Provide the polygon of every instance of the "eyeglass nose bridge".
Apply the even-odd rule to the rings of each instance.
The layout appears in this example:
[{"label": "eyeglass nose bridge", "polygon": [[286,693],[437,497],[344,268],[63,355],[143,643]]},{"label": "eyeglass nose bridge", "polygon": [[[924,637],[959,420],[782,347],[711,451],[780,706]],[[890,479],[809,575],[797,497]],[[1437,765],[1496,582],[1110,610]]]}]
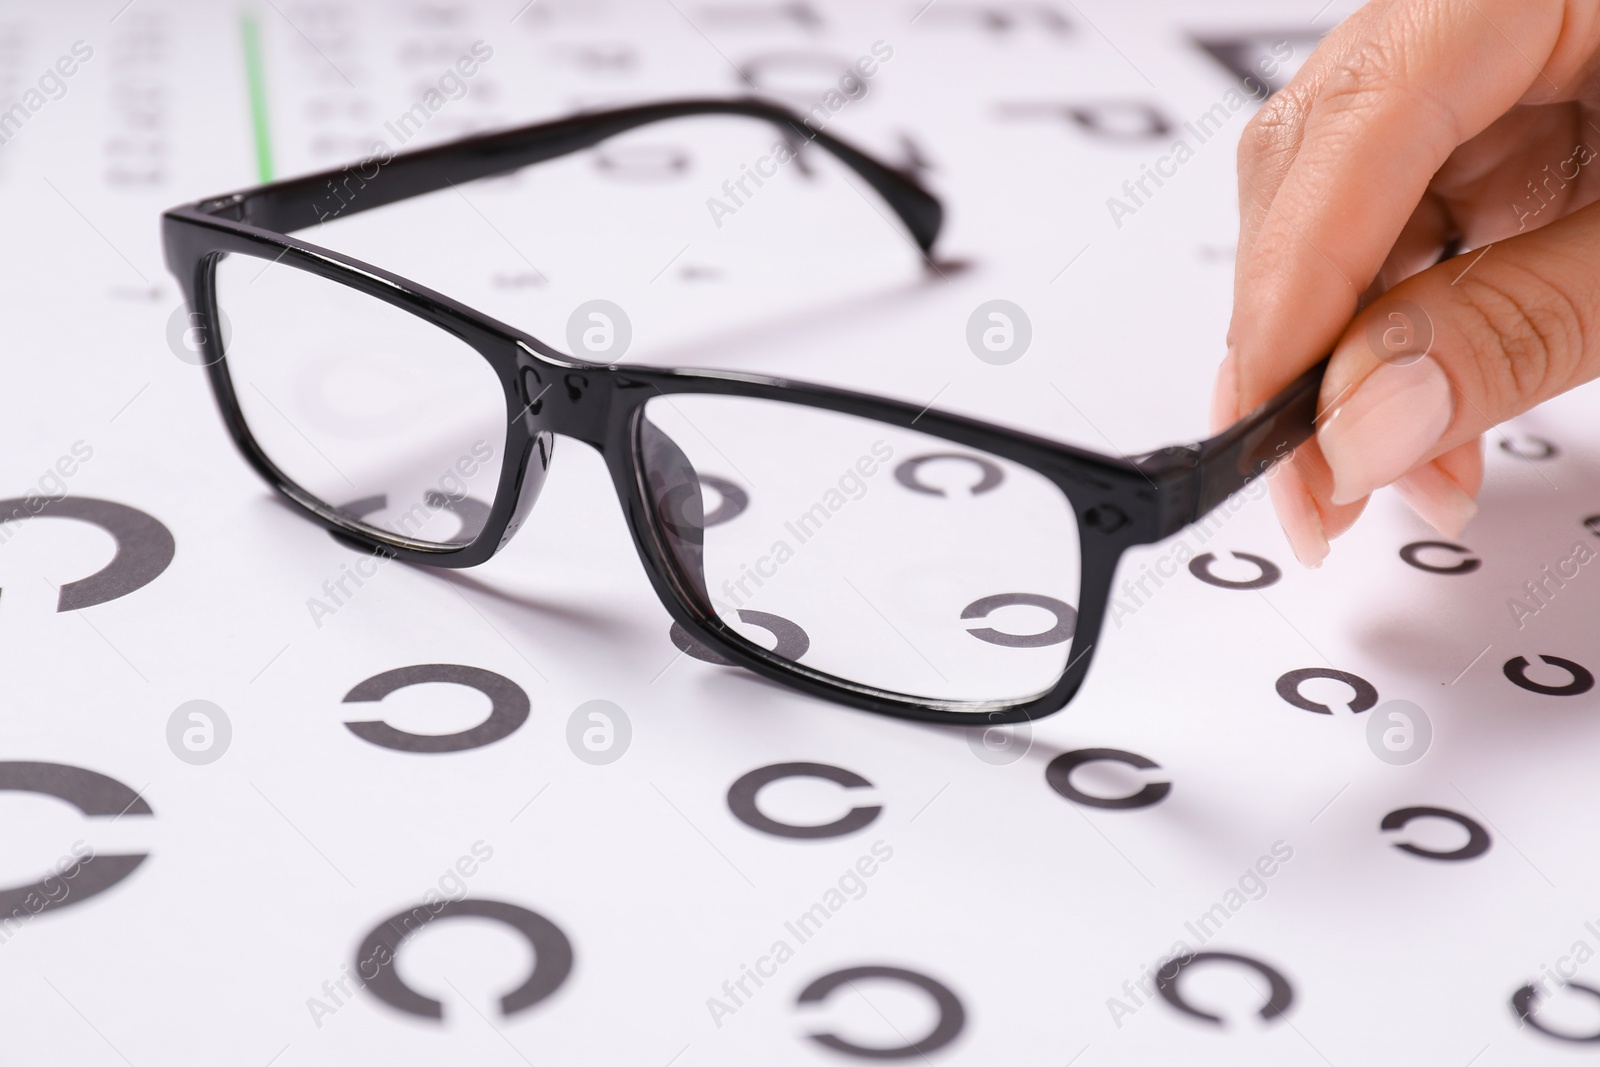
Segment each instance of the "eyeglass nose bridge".
[{"label": "eyeglass nose bridge", "polygon": [[604,366],[568,367],[543,359],[532,359],[524,352],[517,378],[521,408],[518,417],[530,435],[548,432],[578,439],[602,450],[607,434],[615,389],[612,369]]},{"label": "eyeglass nose bridge", "polygon": [[567,368],[541,361],[524,360],[518,370],[516,402],[520,405],[512,421],[525,431],[527,444],[520,456],[510,457],[520,465],[519,491],[513,512],[495,550],[504,548],[532,511],[546,481],[557,435],[574,438],[602,449],[606,427],[611,414],[613,387],[607,376],[608,368]]}]

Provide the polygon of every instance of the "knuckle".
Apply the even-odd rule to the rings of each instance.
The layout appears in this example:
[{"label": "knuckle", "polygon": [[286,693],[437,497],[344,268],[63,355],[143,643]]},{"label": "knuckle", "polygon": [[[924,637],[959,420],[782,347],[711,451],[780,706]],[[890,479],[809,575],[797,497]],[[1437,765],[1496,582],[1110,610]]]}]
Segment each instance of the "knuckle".
[{"label": "knuckle", "polygon": [[1322,86],[1321,102],[1330,105],[1362,104],[1375,96],[1382,95],[1404,82],[1408,64],[1403,34],[1381,32],[1363,36],[1348,43],[1331,62]]},{"label": "knuckle", "polygon": [[[1385,30],[1352,41],[1330,64],[1317,101],[1318,111],[1347,121],[1338,124],[1353,128],[1382,114],[1415,109],[1423,110],[1427,122],[1412,123],[1414,128],[1437,130],[1437,144],[1429,147],[1452,148],[1463,140],[1451,103],[1434,92],[1431,79],[1420,70],[1418,42],[1428,39],[1427,28],[1400,20]],[[1348,136],[1361,136],[1360,130],[1349,128]]]},{"label": "knuckle", "polygon": [[1241,169],[1259,170],[1271,165],[1273,161],[1292,154],[1298,147],[1305,124],[1310,112],[1310,102],[1301,88],[1292,84],[1271,95],[1245,125],[1237,150],[1237,161]]}]

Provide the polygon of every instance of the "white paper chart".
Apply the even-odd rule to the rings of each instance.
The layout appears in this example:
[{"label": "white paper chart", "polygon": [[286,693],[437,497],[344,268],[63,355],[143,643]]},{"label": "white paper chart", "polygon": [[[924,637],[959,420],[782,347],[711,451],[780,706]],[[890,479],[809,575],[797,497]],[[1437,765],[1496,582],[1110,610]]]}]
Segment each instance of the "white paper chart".
[{"label": "white paper chart", "polygon": [[[1190,531],[1127,556],[1088,683],[1067,710],[1024,728],[980,732],[912,724],[824,703],[680,650],[636,556],[598,455],[563,441],[536,510],[504,553],[473,571],[429,571],[358,554],[275,499],[227,440],[158,243],[160,211],[214,193],[585,109],[682,97],[766,96],[916,176],[945,203],[947,225],[931,262],[843,168],[810,148],[780,165],[763,124],[707,117],[650,127],[525,171],[328,223],[312,239],[429,285],[562,347],[573,309],[602,298],[627,312],[631,362],[780,373],[936,406],[1116,454],[1198,439],[1229,313],[1235,236],[1234,147],[1261,91],[1281,85],[1348,8],[1344,4],[733,0],[105,3],[0,7],[0,192],[7,206],[0,269],[0,693],[0,1064],[835,1064],[897,1058],[933,1064],[1433,1064],[1484,1067],[1572,1062],[1600,1040],[1600,790],[1596,790],[1600,472],[1593,389],[1569,395],[1491,435],[1481,515],[1447,543],[1384,492],[1318,572],[1296,566],[1259,483]],[[968,318],[993,299],[1021,310],[1030,336],[1019,359],[983,360],[968,340]]]}]

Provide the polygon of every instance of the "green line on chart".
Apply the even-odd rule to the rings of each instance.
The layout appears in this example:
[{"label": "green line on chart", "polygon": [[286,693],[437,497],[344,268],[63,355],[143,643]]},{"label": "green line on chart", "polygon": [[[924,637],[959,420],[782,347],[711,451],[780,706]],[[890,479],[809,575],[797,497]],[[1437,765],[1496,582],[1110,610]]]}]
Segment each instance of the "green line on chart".
[{"label": "green line on chart", "polygon": [[266,86],[258,26],[253,15],[245,14],[241,16],[240,26],[250,104],[258,178],[263,183],[273,180],[273,162],[267,108]]}]

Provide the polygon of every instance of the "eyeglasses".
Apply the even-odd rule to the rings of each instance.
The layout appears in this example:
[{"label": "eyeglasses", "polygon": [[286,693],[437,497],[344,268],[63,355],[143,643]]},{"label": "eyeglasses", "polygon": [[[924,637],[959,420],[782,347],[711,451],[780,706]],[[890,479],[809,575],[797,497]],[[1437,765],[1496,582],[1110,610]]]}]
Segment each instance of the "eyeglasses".
[{"label": "eyeglasses", "polygon": [[763,120],[836,156],[889,204],[925,254],[941,229],[942,205],[914,181],[775,105],[751,100],[690,100],[598,112],[432,147],[176,207],[163,215],[164,254],[186,297],[210,381],[232,439],[253,467],[306,515],[349,543],[418,565],[467,568],[491,558],[524,523],[546,478],[556,437],[576,438],[602,453],[647,575],[672,618],[679,647],[749,669],[809,694],[878,712],[926,721],[988,725],[1034,719],[1061,709],[1081,687],[1097,644],[1117,561],[1126,549],[1170,536],[1206,514],[1312,435],[1321,364],[1219,437],[1131,458],[1102,455],[997,426],[869,395],[749,374],[612,365],[599,358],[619,324],[602,306],[571,331],[572,355],[401,276],[287,235],[320,222],[569,154],[644,124],[688,116],[729,115]]}]

